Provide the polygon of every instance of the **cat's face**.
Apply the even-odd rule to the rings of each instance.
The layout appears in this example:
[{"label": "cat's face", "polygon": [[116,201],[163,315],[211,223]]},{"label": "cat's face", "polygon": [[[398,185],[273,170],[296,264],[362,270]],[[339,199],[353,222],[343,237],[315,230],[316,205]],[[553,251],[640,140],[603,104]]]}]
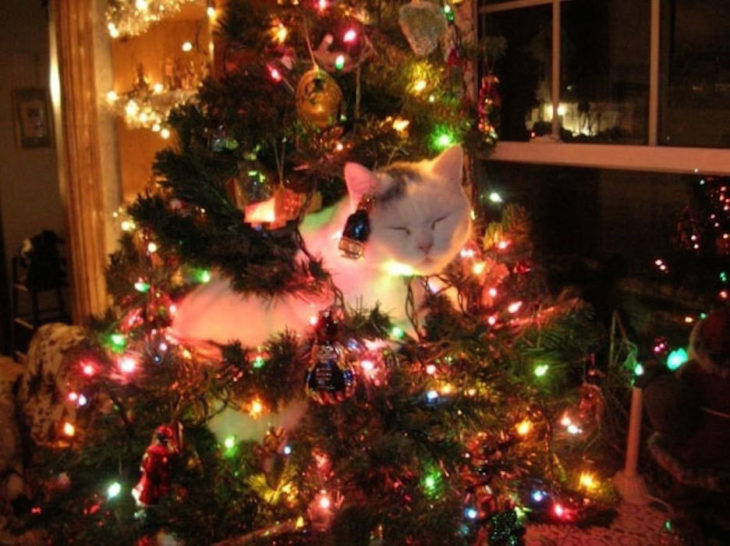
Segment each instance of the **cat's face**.
[{"label": "cat's face", "polygon": [[375,203],[370,214],[371,234],[367,244],[366,258],[369,262],[378,264],[392,273],[427,275],[438,273],[453,259],[469,238],[471,226],[469,202],[461,186],[462,179],[463,153],[461,147],[452,147],[433,160],[416,163],[397,163],[375,173],[357,164],[348,164],[345,168],[345,176],[353,209],[365,193],[372,192],[375,196]]}]

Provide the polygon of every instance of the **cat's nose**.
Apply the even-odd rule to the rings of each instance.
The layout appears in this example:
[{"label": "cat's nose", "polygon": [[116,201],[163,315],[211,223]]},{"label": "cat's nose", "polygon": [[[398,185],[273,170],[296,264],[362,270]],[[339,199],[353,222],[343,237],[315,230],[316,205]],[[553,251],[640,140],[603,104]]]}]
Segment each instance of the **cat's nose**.
[{"label": "cat's nose", "polygon": [[431,249],[433,246],[433,240],[430,240],[426,241],[422,241],[418,243],[418,248],[424,252],[424,253],[428,253]]}]

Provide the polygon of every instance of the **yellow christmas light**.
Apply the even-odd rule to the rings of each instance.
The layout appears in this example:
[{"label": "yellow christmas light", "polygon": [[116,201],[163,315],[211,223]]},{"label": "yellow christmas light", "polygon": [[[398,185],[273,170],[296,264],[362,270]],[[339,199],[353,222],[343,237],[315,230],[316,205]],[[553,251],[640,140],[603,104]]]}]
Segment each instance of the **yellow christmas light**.
[{"label": "yellow christmas light", "polygon": [[525,419],[516,425],[516,430],[519,435],[524,437],[528,435],[531,431],[533,426],[531,421]]},{"label": "yellow christmas light", "polygon": [[588,472],[584,472],[580,474],[579,481],[579,485],[585,489],[590,491],[594,489],[599,485],[594,475]]}]

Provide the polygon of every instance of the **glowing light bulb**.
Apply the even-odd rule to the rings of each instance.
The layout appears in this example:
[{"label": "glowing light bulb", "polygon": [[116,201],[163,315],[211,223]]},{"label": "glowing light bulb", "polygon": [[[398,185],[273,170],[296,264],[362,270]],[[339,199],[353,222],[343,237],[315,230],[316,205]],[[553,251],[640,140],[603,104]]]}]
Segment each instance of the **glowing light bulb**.
[{"label": "glowing light bulb", "polygon": [[216,9],[214,6],[208,6],[206,10],[207,15],[211,20],[215,19],[217,14]]},{"label": "glowing light bulb", "polygon": [[686,349],[680,348],[670,352],[665,363],[670,370],[675,371],[685,363],[688,359],[688,355]]},{"label": "glowing light bulb", "polygon": [[281,73],[277,68],[270,65],[267,65],[267,70],[268,68],[269,75],[273,81],[278,83],[282,81],[283,77]]},{"label": "glowing light bulb", "polygon": [[360,364],[363,370],[368,373],[372,372],[374,369],[374,363],[370,360],[361,360]]},{"label": "glowing light bulb", "polygon": [[506,240],[502,240],[498,242],[497,247],[500,250],[505,250],[510,244],[510,242]]},{"label": "glowing light bulb", "polygon": [[488,295],[493,298],[494,298],[497,296],[498,292],[498,290],[494,287],[492,287],[488,289]]},{"label": "glowing light bulb", "polygon": [[136,0],[135,3],[136,10],[143,11],[147,10],[148,6],[148,4],[147,0]]},{"label": "glowing light bulb", "polygon": [[285,455],[289,456],[292,452],[292,447],[289,445],[285,445],[283,449],[284,456]]},{"label": "glowing light bulb", "polygon": [[556,516],[561,517],[563,517],[565,513],[565,509],[564,508],[560,503],[556,503],[554,506],[553,510]]},{"label": "glowing light bulb", "polygon": [[107,497],[110,500],[116,497],[120,494],[122,490],[122,485],[118,482],[114,482],[108,486],[106,491]]},{"label": "glowing light bulb", "polygon": [[410,121],[402,118],[397,118],[393,121],[392,125],[394,129],[398,132],[402,132],[406,130],[409,126],[410,125]]},{"label": "glowing light bulb", "polygon": [[519,302],[514,302],[509,305],[507,309],[510,313],[516,313],[520,309],[522,305],[522,301],[517,301]]},{"label": "glowing light bulb", "polygon": [[253,361],[253,367],[254,369],[258,369],[262,368],[265,364],[265,360],[263,356],[261,354],[257,354]]},{"label": "glowing light bulb", "polygon": [[343,36],[343,41],[346,43],[352,43],[356,41],[357,37],[357,32],[353,29],[348,29]]},{"label": "glowing light bulb", "polygon": [[532,500],[536,502],[542,502],[546,496],[546,495],[543,491],[539,490],[536,490],[532,491],[531,496]]},{"label": "glowing light bulb", "polygon": [[578,426],[574,424],[571,424],[567,426],[567,432],[572,435],[577,435],[581,433],[583,431]]},{"label": "glowing light bulb", "polygon": [[327,495],[323,493],[320,498],[318,502],[320,508],[324,510],[329,510],[331,507],[331,499]]},{"label": "glowing light bulb", "polygon": [[250,412],[249,412],[252,417],[255,417],[260,416],[264,409],[263,405],[261,401],[257,399],[254,399],[251,404]]},{"label": "glowing light bulb", "polygon": [[124,373],[131,373],[135,371],[137,364],[136,360],[130,356],[124,356],[119,359],[118,362],[119,369]]},{"label": "glowing light bulb", "polygon": [[405,331],[401,328],[397,326],[394,326],[391,330],[391,337],[392,337],[396,339],[402,339],[405,335]]},{"label": "glowing light bulb", "polygon": [[86,376],[90,376],[94,375],[95,371],[95,367],[91,364],[87,363],[82,366],[82,371]]},{"label": "glowing light bulb", "polygon": [[162,128],[160,131],[160,135],[163,139],[168,140],[171,135],[170,130],[167,128]]},{"label": "glowing light bulb", "polygon": [[108,29],[110,37],[114,39],[114,38],[118,38],[120,35],[120,33],[115,24],[110,22],[108,25]]},{"label": "glowing light bulb", "polygon": [[501,196],[498,192],[494,191],[489,194],[489,200],[493,203],[502,203],[503,201],[502,197]]},{"label": "glowing light bulb", "polygon": [[478,275],[479,275],[485,271],[486,267],[486,263],[484,262],[477,262],[473,264],[472,270],[473,274]]},{"label": "glowing light bulb", "polygon": [[430,364],[426,366],[426,373],[429,375],[434,375],[436,372],[436,366],[432,364]]},{"label": "glowing light bulb", "polygon": [[477,519],[478,515],[478,510],[472,507],[468,507],[465,511],[464,513],[466,518],[473,520]]},{"label": "glowing light bulb", "polygon": [[492,315],[488,317],[487,322],[488,324],[492,326],[495,325],[498,319],[496,315]]},{"label": "glowing light bulb", "polygon": [[529,434],[532,429],[532,422],[528,420],[524,420],[517,424],[516,429],[517,433],[521,436],[525,436]]},{"label": "glowing light bulb", "polygon": [[235,447],[236,441],[235,436],[229,436],[224,439],[224,445],[227,450],[231,450]]},{"label": "glowing light bulb", "polygon": [[182,44],[181,48],[183,52],[188,52],[192,51],[193,47],[193,45],[190,41],[186,41]]},{"label": "glowing light bulb", "polygon": [[423,91],[427,87],[427,83],[425,80],[421,79],[416,81],[413,86],[413,90],[417,93],[419,93]]},{"label": "glowing light bulb", "polygon": [[549,366],[545,364],[541,364],[541,365],[536,366],[534,370],[534,375],[537,377],[541,377],[545,376],[549,368]]},{"label": "glowing light bulb", "polygon": [[147,246],[147,252],[151,254],[157,252],[158,248],[158,245],[154,242],[149,242]]},{"label": "glowing light bulb", "polygon": [[343,54],[340,54],[336,56],[334,64],[335,69],[340,70],[344,69],[345,63],[345,58]]},{"label": "glowing light bulb", "polygon": [[434,390],[429,390],[426,394],[426,398],[428,402],[433,402],[437,400],[439,396],[438,392]]},{"label": "glowing light bulb", "polygon": [[309,319],[309,324],[312,326],[316,326],[318,322],[318,319],[316,315],[312,315]]},{"label": "glowing light bulb", "polygon": [[153,91],[158,94],[162,93],[164,91],[164,87],[162,83],[158,82],[153,85]]},{"label": "glowing light bulb", "polygon": [[68,422],[65,422],[63,426],[63,431],[64,435],[68,437],[72,437],[75,435],[76,431],[75,427],[72,423]]},{"label": "glowing light bulb", "polygon": [[74,392],[70,392],[68,395],[68,399],[73,402],[77,401],[78,397],[78,393]]},{"label": "glowing light bulb", "polygon": [[328,1],[326,0],[318,0],[318,8],[320,11],[324,11],[328,6]]},{"label": "glowing light bulb", "polygon": [[288,30],[286,26],[281,23],[279,23],[274,30],[274,39],[280,44],[284,43],[288,36]]},{"label": "glowing light bulb", "polygon": [[597,482],[595,478],[591,473],[583,472],[579,478],[579,482],[580,486],[588,490],[591,490],[597,487]]},{"label": "glowing light bulb", "polygon": [[106,100],[111,103],[113,103],[119,99],[118,95],[115,91],[111,90],[113,91],[108,91],[106,95]]}]

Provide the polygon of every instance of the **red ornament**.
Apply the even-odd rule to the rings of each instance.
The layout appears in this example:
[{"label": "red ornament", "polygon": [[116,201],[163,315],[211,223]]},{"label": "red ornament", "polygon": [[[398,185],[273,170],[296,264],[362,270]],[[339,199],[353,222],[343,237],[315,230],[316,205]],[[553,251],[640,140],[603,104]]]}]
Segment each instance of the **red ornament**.
[{"label": "red ornament", "polygon": [[142,476],[133,491],[133,495],[139,504],[145,506],[157,504],[162,496],[166,495],[170,491],[171,473],[171,463],[173,459],[179,452],[178,438],[175,429],[169,425],[161,425],[155,431],[151,443],[148,447],[142,459],[141,466]]}]

